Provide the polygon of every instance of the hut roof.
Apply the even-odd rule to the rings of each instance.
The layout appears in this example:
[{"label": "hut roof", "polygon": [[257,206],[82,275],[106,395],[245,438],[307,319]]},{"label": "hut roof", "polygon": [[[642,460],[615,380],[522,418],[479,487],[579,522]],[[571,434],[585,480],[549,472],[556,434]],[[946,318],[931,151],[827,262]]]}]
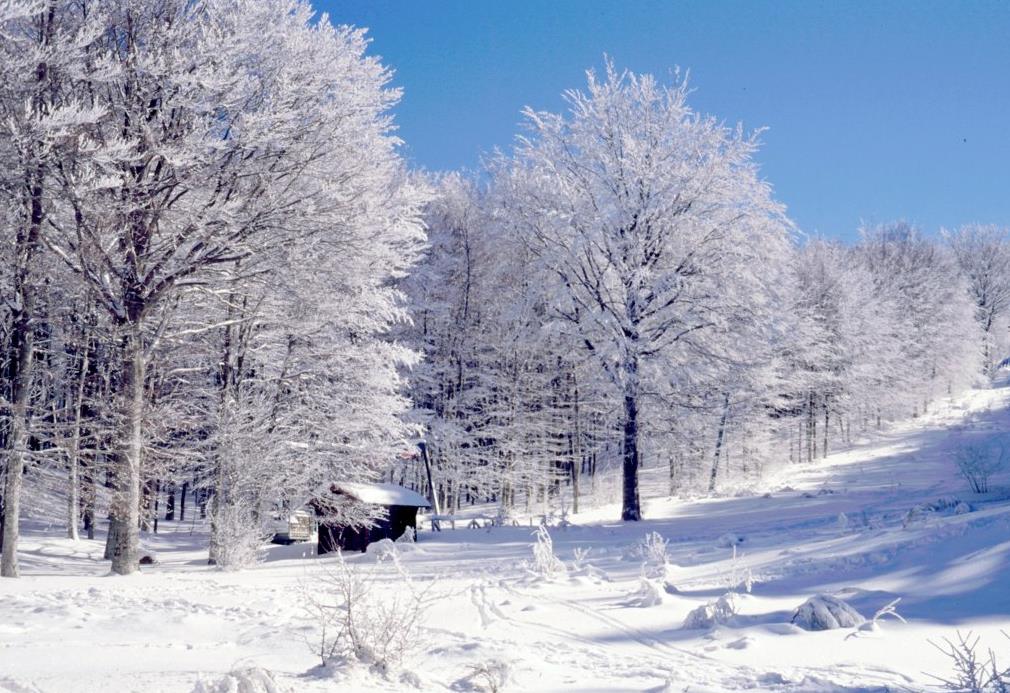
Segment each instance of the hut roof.
[{"label": "hut roof", "polygon": [[362,483],[342,482],[333,485],[332,490],[337,493],[341,493],[364,503],[386,506],[399,506],[430,507],[429,501],[416,492],[398,485],[387,483]]}]

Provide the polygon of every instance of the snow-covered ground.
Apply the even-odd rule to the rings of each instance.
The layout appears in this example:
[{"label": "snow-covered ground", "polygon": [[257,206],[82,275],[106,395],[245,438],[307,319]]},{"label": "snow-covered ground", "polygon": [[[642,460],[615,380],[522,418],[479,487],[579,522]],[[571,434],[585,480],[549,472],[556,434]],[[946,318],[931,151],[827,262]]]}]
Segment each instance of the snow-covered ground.
[{"label": "snow-covered ground", "polygon": [[[407,652],[402,667],[381,675],[359,666],[323,672],[309,647],[315,623],[305,614],[305,594],[322,590],[321,572],[333,569],[335,558],[304,558],[305,546],[271,547],[266,563],[242,573],[221,573],[205,565],[205,536],[199,525],[162,523],[162,533],[144,540],[160,561],[131,577],[109,577],[100,542],[58,540],[61,529],[29,523],[22,561],[25,578],[0,582],[0,691],[213,691],[229,671],[257,667],[270,671],[280,690],[491,690],[479,668],[506,680],[500,691],[660,691],[921,691],[937,686],[929,674],[948,674],[949,662],[929,643],[970,629],[1010,661],[1010,643],[999,632],[1010,629],[1010,503],[1006,475],[997,480],[1001,490],[984,497],[973,495],[955,471],[954,450],[1010,431],[1010,388],[1000,387],[943,403],[935,411],[812,465],[798,465],[778,472],[757,494],[687,501],[657,497],[645,503],[646,522],[619,524],[617,506],[601,506],[571,517],[572,527],[551,529],[555,550],[568,571],[550,580],[530,576],[532,529],[523,527],[421,531],[418,544],[399,549],[400,562],[432,598],[421,638]],[[907,623],[887,619],[875,630],[804,631],[789,622],[796,607],[818,592],[839,596],[867,617],[896,598]],[[689,612],[731,589],[738,590],[738,613],[725,624],[695,631],[681,628]],[[634,547],[651,531],[668,541],[667,592],[662,577],[642,585],[643,564]],[[378,574],[392,595],[398,576],[392,564],[372,553],[347,557],[352,568]],[[644,474],[660,486],[663,469]],[[576,567],[576,553],[588,551]]]}]

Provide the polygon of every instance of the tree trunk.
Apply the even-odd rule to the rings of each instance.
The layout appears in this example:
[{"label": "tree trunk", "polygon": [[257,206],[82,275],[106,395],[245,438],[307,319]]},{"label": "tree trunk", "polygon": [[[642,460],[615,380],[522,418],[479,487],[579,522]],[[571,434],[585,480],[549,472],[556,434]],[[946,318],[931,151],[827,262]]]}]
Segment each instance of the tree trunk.
[{"label": "tree trunk", "polygon": [[42,204],[42,170],[35,171],[31,193],[29,226],[19,234],[14,282],[18,308],[12,315],[11,398],[6,450],[6,471],[3,514],[3,546],[0,552],[0,577],[18,577],[17,545],[19,537],[20,502],[28,438],[28,408],[34,357],[34,336],[33,315],[35,308],[35,291],[31,284],[30,268],[38,249],[38,239],[44,215]]},{"label": "tree trunk", "polygon": [[825,459],[828,455],[829,423],[829,409],[825,400],[823,407],[824,421],[823,430],[823,453],[822,455]]},{"label": "tree trunk", "polygon": [[185,519],[186,497],[189,491],[189,481],[184,481],[180,489],[179,502],[179,522],[183,522]]},{"label": "tree trunk", "polygon": [[144,402],[144,386],[145,370],[141,324],[133,321],[130,326],[124,350],[124,364],[121,389],[122,397],[121,421],[123,427],[119,436],[119,449],[115,452],[114,463],[116,471],[110,523],[110,535],[115,534],[111,559],[113,572],[123,575],[130,574],[138,569],[139,553],[139,536],[141,489],[142,421]]},{"label": "tree trunk", "polygon": [[80,505],[80,446],[83,402],[85,386],[89,365],[88,343],[85,338],[82,348],[83,352],[80,368],[80,372],[74,405],[74,419],[70,452],[69,489],[67,515],[68,527],[68,538],[79,541]]},{"label": "tree trunk", "polygon": [[0,577],[18,577],[17,545],[19,537],[20,502],[27,448],[28,432],[27,412],[33,357],[33,331],[30,318],[31,306],[23,305],[14,322],[15,362],[13,368],[11,413],[9,423],[4,501],[3,546],[0,556]]},{"label": "tree trunk", "polygon": [[175,498],[176,486],[175,482],[168,482],[166,485],[166,494],[165,505],[166,509],[165,516],[165,521],[174,521],[175,517]]},{"label": "tree trunk", "polygon": [[723,444],[730,403],[729,394],[728,392],[724,394],[724,404],[719,426],[718,430],[713,462],[710,475],[709,492],[714,492],[716,488],[718,470]]},{"label": "tree trunk", "polygon": [[622,521],[638,521],[642,519],[639,495],[638,480],[639,457],[638,444],[638,416],[637,369],[636,364],[630,364],[632,372],[628,374],[636,383],[626,385],[624,400],[624,414],[622,447],[623,471]]}]

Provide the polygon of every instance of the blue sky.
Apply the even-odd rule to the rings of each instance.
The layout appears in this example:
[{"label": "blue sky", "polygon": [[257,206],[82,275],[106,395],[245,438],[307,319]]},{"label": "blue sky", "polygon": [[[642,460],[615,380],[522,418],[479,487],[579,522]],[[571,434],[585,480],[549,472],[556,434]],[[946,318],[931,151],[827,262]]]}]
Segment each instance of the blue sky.
[{"label": "blue sky", "polygon": [[563,89],[583,86],[585,68],[601,66],[603,53],[611,54],[618,66],[667,78],[675,65],[690,70],[694,108],[748,128],[767,127],[759,159],[763,173],[802,230],[831,237],[853,239],[859,224],[905,218],[930,231],[972,221],[1010,224],[1010,4],[1003,2],[656,2],[645,0],[410,0],[315,0],[337,22],[369,27],[373,51],[396,71],[395,84],[405,90],[396,114],[407,157],[417,166],[435,170],[478,167],[481,153],[510,145],[519,127],[522,106],[559,111]]}]

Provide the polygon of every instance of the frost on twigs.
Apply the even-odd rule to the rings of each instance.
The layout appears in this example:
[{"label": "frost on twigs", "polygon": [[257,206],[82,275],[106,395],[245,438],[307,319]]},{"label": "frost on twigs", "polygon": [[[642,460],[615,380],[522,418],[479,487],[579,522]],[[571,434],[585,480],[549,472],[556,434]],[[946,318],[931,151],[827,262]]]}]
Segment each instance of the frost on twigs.
[{"label": "frost on twigs", "polygon": [[669,541],[665,539],[657,532],[653,531],[647,534],[632,546],[628,555],[633,559],[641,561],[641,573],[643,577],[651,579],[661,579],[666,577],[667,567],[669,563],[668,546]]},{"label": "frost on twigs", "polygon": [[807,600],[795,611],[790,623],[809,631],[832,630],[830,629],[857,627],[865,623],[865,618],[845,602],[835,597],[823,594],[819,594]]},{"label": "frost on twigs", "polygon": [[739,610],[738,595],[732,592],[727,592],[716,600],[698,607],[690,612],[685,619],[683,626],[684,630],[708,629],[729,623]]},{"label": "frost on twigs", "polygon": [[865,634],[874,634],[880,631],[880,623],[886,617],[890,617],[903,623],[907,623],[905,619],[897,612],[897,604],[902,600],[899,596],[876,611],[871,619],[859,625],[857,631],[849,635],[846,639],[850,637],[858,637]]},{"label": "frost on twigs", "polygon": [[497,659],[493,659],[473,665],[468,666],[469,673],[453,687],[459,690],[478,691],[482,693],[498,693],[504,690],[511,680],[511,668],[507,661]]},{"label": "frost on twigs", "polygon": [[530,572],[536,577],[548,580],[563,576],[566,572],[565,564],[554,554],[553,542],[545,525],[540,525],[535,533],[536,541],[532,546],[533,560],[529,567]]},{"label": "frost on twigs", "polygon": [[280,686],[268,670],[256,667],[241,669],[236,669],[212,683],[199,680],[191,693],[287,693],[287,689]]},{"label": "frost on twigs", "polygon": [[383,580],[384,568],[368,565],[350,565],[339,552],[336,563],[325,568],[302,585],[303,603],[311,634],[308,643],[325,668],[356,662],[367,666],[373,672],[386,677],[419,642],[424,618],[431,600],[429,593],[432,582],[425,587],[418,586],[401,563],[395,549],[387,557],[394,571]]},{"label": "frost on twigs", "polygon": [[1008,454],[1010,454],[1002,440],[987,445],[979,444],[966,446],[958,451],[955,458],[960,475],[968,482],[969,486],[974,493],[988,493],[991,489],[991,477],[1007,468]]},{"label": "frost on twigs", "polygon": [[233,571],[251,567],[260,560],[262,547],[269,534],[257,520],[250,506],[240,503],[220,502],[214,512],[213,562],[222,570]]},{"label": "frost on twigs", "polygon": [[[1007,693],[1010,689],[1010,667],[1006,663],[1006,659],[1001,660],[991,648],[985,654],[977,651],[981,639],[970,631],[963,635],[958,630],[955,642],[945,637],[942,645],[928,641],[938,650],[949,658],[953,669],[953,677],[929,675],[940,683],[945,690],[961,693]],[[1010,635],[1003,631],[1004,636],[1010,640]]]}]

